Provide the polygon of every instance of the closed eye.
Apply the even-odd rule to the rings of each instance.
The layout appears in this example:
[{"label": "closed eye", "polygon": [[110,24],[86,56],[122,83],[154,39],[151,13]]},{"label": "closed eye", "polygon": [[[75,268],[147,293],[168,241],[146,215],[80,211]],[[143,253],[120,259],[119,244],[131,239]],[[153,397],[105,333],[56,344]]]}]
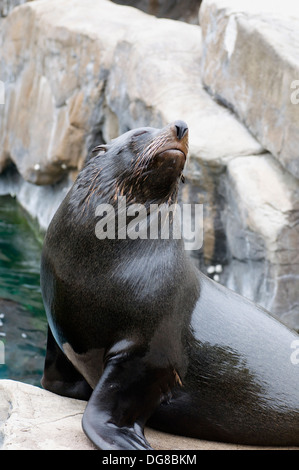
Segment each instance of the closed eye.
[{"label": "closed eye", "polygon": [[134,137],[137,137],[147,133],[147,131],[145,130],[141,130],[143,131],[136,132],[134,135]]},{"label": "closed eye", "polygon": [[96,146],[92,151],[92,153],[98,153],[99,155],[102,154],[106,153],[107,149],[107,146],[104,144]]}]

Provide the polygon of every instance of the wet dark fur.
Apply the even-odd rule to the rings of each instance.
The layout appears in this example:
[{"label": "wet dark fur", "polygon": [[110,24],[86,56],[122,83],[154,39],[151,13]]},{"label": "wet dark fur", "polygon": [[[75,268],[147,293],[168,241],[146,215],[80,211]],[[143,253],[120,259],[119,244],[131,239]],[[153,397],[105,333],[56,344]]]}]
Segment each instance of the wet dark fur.
[{"label": "wet dark fur", "polygon": [[161,130],[146,128],[130,131],[106,146],[99,146],[94,157],[90,159],[57,212],[47,232],[42,256],[41,281],[43,296],[50,327],[43,384],[45,388],[64,395],[89,400],[83,418],[83,428],[91,440],[101,449],[150,449],[142,433],[145,423],[169,432],[207,439],[258,445],[299,445],[299,367],[290,362],[291,343],[299,337],[277,321],[261,308],[207,278],[194,267],[186,254],[182,240],[99,239],[95,236],[96,208],[99,203],[116,204],[118,196],[125,195],[130,203],[171,203],[175,201],[184,163],[181,153],[161,152],[165,146],[187,145],[187,134],[182,132],[183,124],[178,121]]}]

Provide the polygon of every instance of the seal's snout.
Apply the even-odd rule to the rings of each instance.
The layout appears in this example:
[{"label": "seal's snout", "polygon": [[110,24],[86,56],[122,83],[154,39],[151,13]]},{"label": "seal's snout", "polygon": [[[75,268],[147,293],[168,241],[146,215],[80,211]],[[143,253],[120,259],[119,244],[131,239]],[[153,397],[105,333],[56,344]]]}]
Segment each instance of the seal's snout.
[{"label": "seal's snout", "polygon": [[178,169],[181,172],[183,168],[186,161],[188,150],[188,125],[182,120],[176,120],[167,126],[162,130],[161,134],[165,139],[160,146],[159,146],[155,155],[156,159],[163,159],[168,166],[174,170]]},{"label": "seal's snout", "polygon": [[187,125],[184,121],[180,120],[176,120],[174,123],[174,125],[176,129],[176,135],[179,140],[180,140],[184,137],[188,130],[188,126]]}]

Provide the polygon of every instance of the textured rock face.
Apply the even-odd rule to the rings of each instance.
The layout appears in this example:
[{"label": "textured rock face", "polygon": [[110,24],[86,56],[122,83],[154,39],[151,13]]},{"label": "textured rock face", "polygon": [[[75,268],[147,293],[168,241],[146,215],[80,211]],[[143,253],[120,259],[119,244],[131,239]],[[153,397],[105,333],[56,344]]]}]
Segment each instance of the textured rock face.
[{"label": "textured rock face", "polygon": [[[5,105],[3,109],[0,123],[1,147],[0,163],[3,168],[9,158],[15,162],[20,173],[28,181],[38,184],[50,184],[57,181],[67,170],[80,167],[85,159],[89,145],[93,142],[94,133],[98,132],[102,112],[100,104],[102,91],[111,60],[111,52],[117,40],[125,34],[126,10],[123,17],[124,26],[115,19],[111,24],[106,19],[115,17],[114,10],[115,6],[109,2],[94,2],[92,6],[78,1],[76,2],[54,2],[57,4],[34,2],[14,10],[5,21],[1,37],[1,67],[6,87]],[[99,26],[98,17],[102,10],[106,12],[101,17],[101,35],[98,34]]]},{"label": "textured rock face", "polygon": [[[193,131],[192,147],[196,145],[195,154],[200,150],[206,158],[220,159],[224,155],[261,152],[261,147],[227,110],[218,107],[203,90],[200,81],[201,31],[199,27],[167,20],[158,20],[134,9],[118,6],[105,0],[83,2],[78,0],[60,2],[54,0],[50,2],[33,2],[14,10],[5,22],[0,45],[2,54],[1,67],[6,87],[5,106],[1,108],[0,135],[1,148],[0,165],[3,169],[9,159],[13,160],[24,179],[36,184],[50,184],[56,182],[67,170],[80,168],[86,157],[89,147],[104,134],[105,140],[109,140],[127,129],[146,124],[160,126],[180,117],[184,117]],[[215,135],[214,129],[224,123],[228,129]],[[235,135],[225,145],[228,135]],[[208,143],[214,134],[213,144]],[[20,34],[27,39],[21,41]]]},{"label": "textured rock face", "polygon": [[[7,380],[0,380],[0,450],[94,450],[94,447],[83,432],[81,425],[82,416],[87,402],[62,397],[36,387],[19,382]],[[231,450],[246,449],[250,450],[255,448],[248,446],[241,446],[181,437],[155,431],[151,429],[146,429],[146,436],[152,446],[156,450]]]},{"label": "textured rock face", "polygon": [[225,181],[226,197],[226,203],[222,218],[226,233],[228,249],[231,257],[231,265],[226,283],[230,287],[249,298],[253,298],[286,323],[297,329],[299,328],[298,308],[298,296],[299,232],[298,228],[299,216],[299,189],[298,180],[281,167],[272,155],[265,154],[260,156],[239,157],[229,162]]},{"label": "textured rock face", "polygon": [[0,380],[0,448],[3,450],[57,450],[78,449],[87,450],[92,449],[92,446],[84,434],[81,428],[81,419],[86,403],[78,400],[67,399],[50,393],[36,387],[18,382],[6,380]]},{"label": "textured rock face", "polygon": [[[114,137],[118,130],[114,125],[114,117],[105,106],[105,87],[107,78],[114,59],[114,50],[120,41],[129,42],[131,47],[136,41],[134,35],[142,33],[152,35],[152,31],[158,29],[158,36],[170,34],[174,37],[173,42],[181,40],[186,45],[186,49],[195,49],[194,59],[200,47],[200,30],[181,24],[163,23],[134,9],[117,6],[110,2],[103,0],[84,2],[68,0],[62,4],[58,1],[42,3],[35,2],[14,10],[3,25],[0,42],[1,54],[1,77],[5,84],[5,106],[1,107],[0,136],[1,147],[0,167],[4,168],[9,159],[13,160],[24,179],[36,184],[50,184],[56,182],[69,169],[80,168],[86,157],[89,148],[95,140],[99,140],[103,125],[107,133]],[[151,116],[155,106],[151,105],[147,114],[153,122],[155,116]],[[117,92],[120,99],[125,90],[121,87]],[[139,122],[145,122],[145,116],[139,116]],[[157,48],[159,39],[155,42]],[[144,107],[142,101],[139,107]],[[155,83],[158,90],[159,83]]]},{"label": "textured rock face", "polygon": [[299,75],[299,58],[298,54],[299,34],[299,10],[297,5],[290,1],[283,2],[255,1],[241,3],[234,0],[204,0],[200,12],[200,22],[203,34],[202,69],[202,80],[212,95],[234,111],[272,156],[266,154],[258,158],[249,156],[229,162],[223,182],[225,187],[225,209],[221,217],[225,227],[227,258],[229,262],[229,271],[225,282],[230,287],[262,304],[290,326],[299,329],[298,294],[299,285],[298,242],[298,217],[299,137],[299,106],[297,97],[299,85],[295,80]]},{"label": "textured rock face", "polygon": [[202,79],[214,95],[233,108],[262,145],[274,155],[293,174],[299,178],[299,80],[299,11],[298,4],[290,0],[283,2],[269,0],[240,2],[233,0],[205,0],[200,11],[200,22],[202,26],[203,42]]},{"label": "textured rock face", "polygon": [[[81,168],[91,146],[110,139],[129,129],[140,126],[160,127],[176,119],[185,119],[190,129],[189,160],[185,171],[186,181],[180,192],[180,202],[204,203],[204,242],[201,251],[192,254],[196,263],[205,271],[209,264],[222,264],[217,279],[269,309],[290,326],[299,329],[299,307],[297,296],[299,289],[298,235],[297,146],[299,105],[291,104],[288,81],[297,62],[294,52],[297,34],[296,19],[285,20],[289,6],[281,17],[283,28],[277,27],[278,16],[265,14],[270,3],[266,0],[258,2],[260,10],[256,10],[257,2],[237,2],[221,0],[204,0],[201,7],[201,26],[152,17],[133,8],[118,5],[106,0],[37,0],[16,8],[2,22],[0,34],[0,79],[5,82],[5,104],[0,106],[0,172],[13,160],[22,178],[0,175],[0,193],[13,192],[23,204],[46,227],[77,171]],[[286,22],[294,42],[283,42]],[[276,145],[278,141],[283,144],[278,152]],[[204,87],[201,77],[215,99]]]},{"label": "textured rock face", "polygon": [[1,0],[0,3],[0,17],[6,17],[12,10],[15,7],[25,3],[31,0]]}]

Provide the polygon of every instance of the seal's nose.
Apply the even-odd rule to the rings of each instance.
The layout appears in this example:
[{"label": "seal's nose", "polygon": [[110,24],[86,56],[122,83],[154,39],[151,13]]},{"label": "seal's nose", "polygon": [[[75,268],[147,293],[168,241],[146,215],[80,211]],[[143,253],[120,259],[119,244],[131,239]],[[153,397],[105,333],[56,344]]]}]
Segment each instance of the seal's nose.
[{"label": "seal's nose", "polygon": [[187,125],[184,121],[180,120],[178,120],[174,122],[174,124],[176,128],[177,137],[180,141],[182,139],[188,130],[188,126]]}]

